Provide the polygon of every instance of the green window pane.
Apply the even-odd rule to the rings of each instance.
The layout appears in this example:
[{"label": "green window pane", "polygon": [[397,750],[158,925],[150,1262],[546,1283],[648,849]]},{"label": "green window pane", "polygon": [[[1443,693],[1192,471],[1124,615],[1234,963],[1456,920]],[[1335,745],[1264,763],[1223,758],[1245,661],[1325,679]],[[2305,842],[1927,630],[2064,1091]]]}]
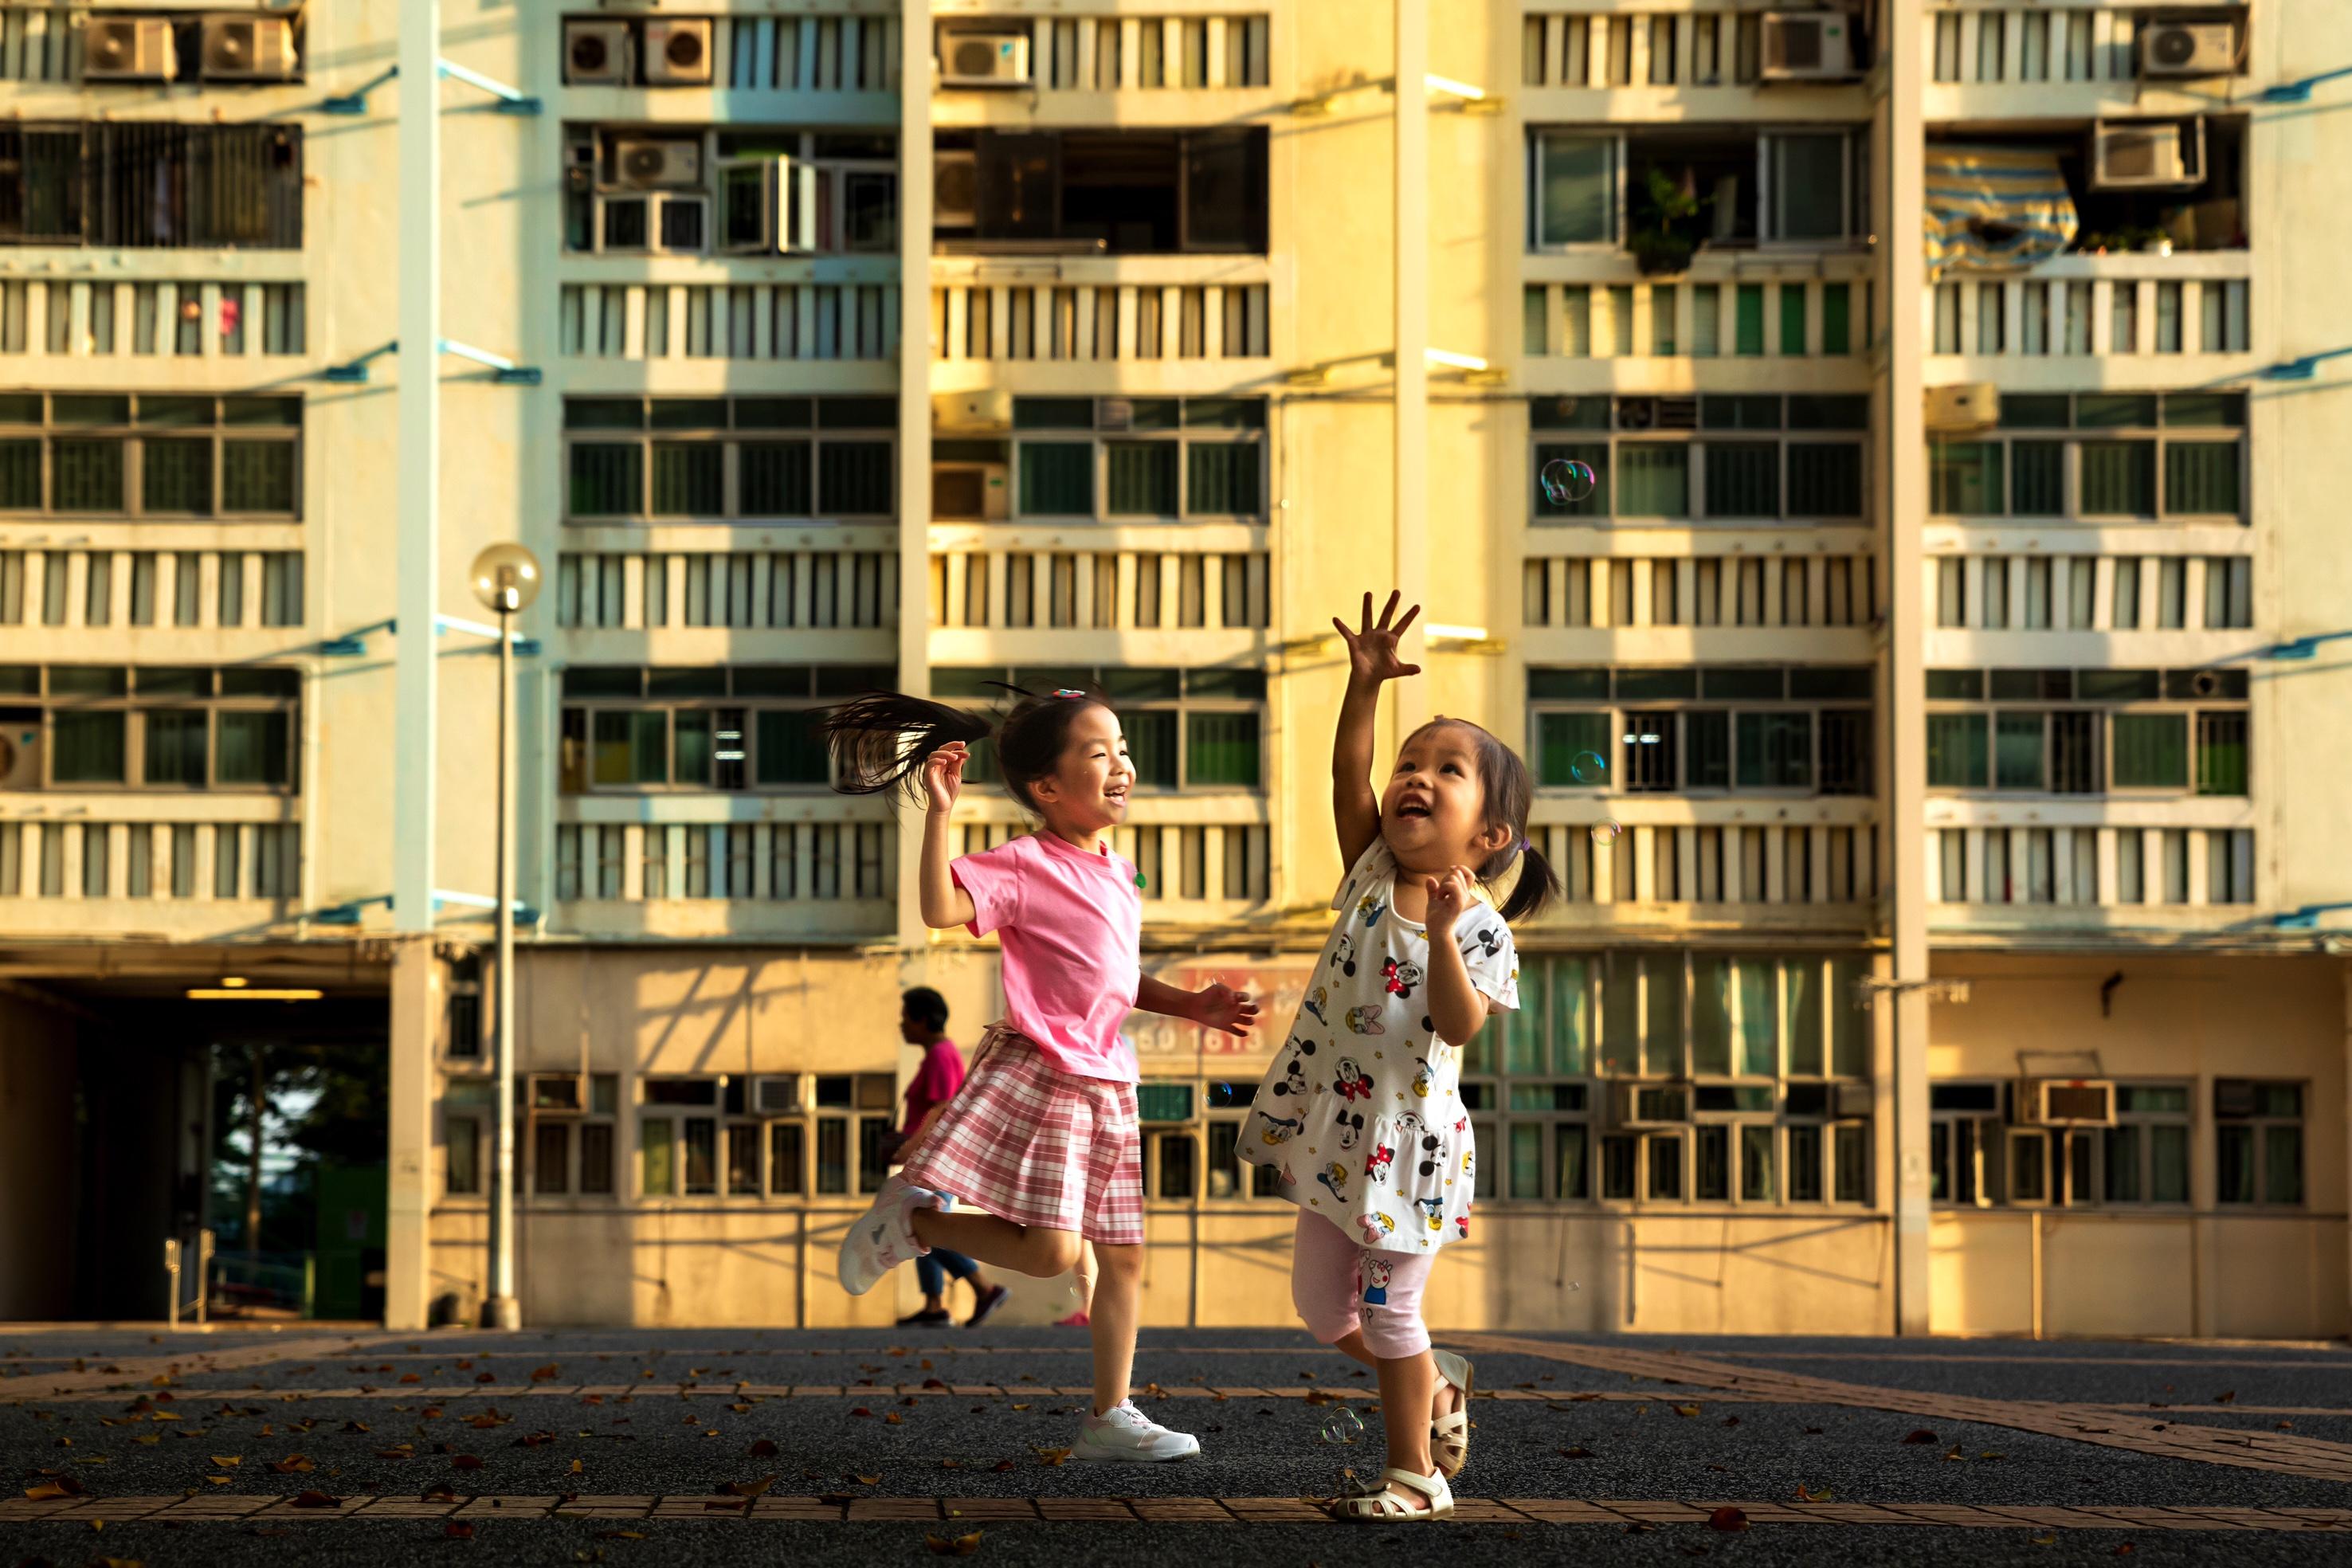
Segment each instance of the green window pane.
[{"label": "green window pane", "polygon": [[604,710],[595,713],[592,780],[598,785],[621,785],[667,782],[667,718],[661,710]]},{"label": "green window pane", "polygon": [[675,1196],[677,1190],[677,1167],[673,1121],[667,1119],[644,1121],[640,1126],[643,1196]]},{"label": "green window pane", "polygon": [[2001,510],[2003,458],[2000,444],[1990,442],[1931,442],[1929,449],[1929,509],[1934,513],[1962,515],[1997,515]]},{"label": "green window pane", "polygon": [[1631,958],[1620,958],[1609,964],[1603,973],[1601,989],[1602,1012],[1601,1064],[1604,1074],[1633,1075],[1640,1071],[1637,967]]},{"label": "green window pane", "polygon": [[1738,1071],[1743,1075],[1769,1076],[1778,1072],[1774,984],[1776,966],[1771,961],[1743,959],[1737,965],[1738,1016],[1737,1020]]},{"label": "green window pane", "polygon": [[2053,441],[2016,441],[2011,447],[2012,470],[2010,514],[2021,517],[2058,517],[2064,511],[2063,487],[2064,443]]},{"label": "green window pane", "polygon": [[1795,960],[1782,965],[1783,1004],[1788,1046],[1788,1072],[1793,1076],[1818,1076],[1822,1070],[1822,1003],[1820,965],[1816,960]]},{"label": "green window pane", "polygon": [[218,715],[215,778],[220,784],[283,786],[290,782],[289,742],[291,716],[286,711],[225,710]]},{"label": "green window pane", "polygon": [[2110,717],[2112,739],[2112,782],[2117,787],[2185,787],[2188,782],[2188,716],[2174,714],[2119,714]]},{"label": "green window pane", "polygon": [[1509,1074],[1537,1074],[1544,1070],[1545,1037],[1549,1025],[1546,1004],[1552,967],[1549,960],[1529,960],[1522,963],[1519,990],[1520,1005],[1504,1017],[1503,1070]]},{"label": "green window pane", "polygon": [[1867,968],[1864,960],[1841,957],[1831,962],[1830,986],[1827,999],[1831,1031],[1831,1067],[1833,1075],[1858,1078],[1869,1076],[1871,1039],[1865,1022],[1867,1016],[1854,1005],[1854,988]]},{"label": "green window pane", "polygon": [[1574,776],[1575,758],[1588,752],[1605,759],[1612,754],[1609,716],[1605,713],[1569,712],[1540,712],[1537,717],[1538,784],[1549,786],[1581,786],[1605,782],[1599,778],[1580,780]]},{"label": "green window pane", "polygon": [[125,782],[127,714],[118,711],[62,711],[53,714],[49,733],[51,777],[58,784],[86,783],[121,784]]},{"label": "green window pane", "polygon": [[1554,1195],[1560,1200],[1582,1200],[1590,1195],[1589,1130],[1580,1123],[1561,1123],[1556,1127],[1555,1137],[1559,1158],[1559,1185]]},{"label": "green window pane", "polygon": [[[1847,140],[1843,133],[1780,134],[1772,137],[1772,174],[1779,212],[1774,237],[1782,240],[1830,240],[1843,237]],[[1784,286],[1783,294],[1800,291],[1796,287]]]},{"label": "green window pane", "polygon": [[1259,715],[1246,712],[1193,712],[1187,717],[1187,783],[1193,786],[1257,787],[1260,782]]},{"label": "green window pane", "polygon": [[1580,1076],[1591,1070],[1593,1022],[1589,961],[1580,958],[1557,958],[1549,964],[1549,1009],[1552,1052],[1551,1072]]},{"label": "green window pane", "polygon": [[[2091,516],[2155,516],[2156,444],[2149,440],[2100,440],[2080,443],[2081,513]],[[2230,510],[2236,510],[2233,492]]]},{"label": "green window pane", "polygon": [[52,443],[53,486],[52,509],[61,512],[119,512],[124,509],[124,441],[118,439],[58,439]]},{"label": "green window pane", "polygon": [[1870,1142],[1867,1127],[1843,1124],[1833,1129],[1832,1156],[1833,1171],[1832,1199],[1839,1202],[1864,1202],[1868,1196],[1870,1167]]},{"label": "green window pane", "polygon": [[815,730],[811,710],[758,710],[753,718],[757,783],[763,785],[826,785],[831,778],[827,751]]},{"label": "green window pane", "polygon": [[2239,515],[2241,510],[2240,467],[2241,448],[2237,443],[2174,442],[2165,447],[2165,511],[2174,515]]},{"label": "green window pane", "polygon": [[1705,958],[1694,960],[1691,1014],[1692,1070],[1698,1074],[1727,1075],[1731,1070],[1731,963],[1726,958]]},{"label": "green window pane", "polygon": [[1740,712],[1737,718],[1737,781],[1744,788],[1810,788],[1812,773],[1811,743],[1812,716],[1810,712]]},{"label": "green window pane", "polygon": [[725,514],[724,480],[725,452],[718,443],[688,443],[656,442],[653,446],[651,513],[656,516],[718,517]]},{"label": "green window pane", "polygon": [[1685,1070],[1683,1066],[1685,979],[1681,959],[1664,956],[1644,962],[1647,996],[1644,1067],[1651,1074],[1680,1076]]},{"label": "green window pane", "polygon": [[2216,1196],[2219,1201],[2228,1203],[2251,1203],[2255,1201],[2257,1175],[2253,1155],[2255,1128],[2243,1125],[2226,1125],[2216,1128]]},{"label": "green window pane", "polygon": [[1535,357],[1549,353],[1547,332],[1547,288],[1542,285],[1530,285],[1523,289],[1523,353]]},{"label": "green window pane", "polygon": [[2037,790],[2044,787],[2047,773],[2044,764],[2045,722],[2041,713],[2001,713],[1996,716],[1995,763],[1995,788]]},{"label": "green window pane", "polygon": [[672,779],[682,785],[707,786],[711,779],[713,743],[713,714],[708,710],[683,710],[676,713],[672,728],[673,763]]},{"label": "green window pane", "polygon": [[1736,287],[1736,325],[1735,346],[1737,354],[1749,356],[1761,355],[1764,351],[1764,289],[1761,284],[1743,283]]},{"label": "green window pane", "polygon": [[1178,513],[1178,447],[1173,442],[1107,442],[1108,489],[1107,511],[1111,516],[1175,517]]},{"label": "green window pane", "polygon": [[2244,795],[2248,790],[2247,715],[2241,713],[2200,713],[2198,717],[2197,745],[2197,793],[2203,795]]},{"label": "green window pane", "polygon": [[2185,1125],[2157,1125],[2148,1129],[2150,1139],[2149,1199],[2160,1203],[2186,1203],[2189,1198],[2189,1128]]},{"label": "green window pane", "polygon": [[206,713],[200,710],[151,710],[144,712],[144,783],[154,785],[202,787],[207,781],[208,728]]},{"label": "green window pane", "polygon": [[[1787,447],[1788,489],[1787,515],[1792,518],[1860,518],[1863,514],[1863,448],[1859,444],[1794,442]],[[1713,496],[1710,490],[1710,513],[1715,515]]]},{"label": "green window pane", "polygon": [[1024,516],[1093,516],[1094,510],[1092,444],[1068,442],[1028,442],[1020,447],[1019,510]]},{"label": "green window pane", "polygon": [[[1559,519],[1608,516],[1611,511],[1611,482],[1610,448],[1604,442],[1585,443],[1541,443],[1535,453],[1534,498],[1535,518],[1541,522]],[[1591,493],[1581,498],[1556,502],[1545,495],[1541,483],[1541,471],[1554,461],[1580,461],[1591,469],[1595,479]]]},{"label": "green window pane", "polygon": [[818,510],[824,516],[888,516],[894,512],[893,490],[894,447],[890,442],[830,440],[821,447],[818,461]]},{"label": "green window pane", "polygon": [[1510,1177],[1509,1196],[1521,1199],[1532,1199],[1544,1197],[1542,1180],[1543,1154],[1543,1126],[1539,1123],[1514,1123],[1510,1129]]},{"label": "green window pane", "polygon": [[1841,282],[1830,282],[1822,285],[1822,351],[1824,354],[1844,354],[1851,352],[1850,304],[1851,285]]},{"label": "green window pane", "polygon": [[811,483],[813,468],[810,445],[805,442],[747,442],[739,447],[740,515],[748,518],[773,516],[801,517],[813,515]]},{"label": "green window pane", "polygon": [[1985,715],[1968,713],[1929,713],[1926,721],[1929,787],[1947,788],[1982,788],[1987,777],[1988,725]]},{"label": "green window pane", "polygon": [[1740,1196],[1744,1201],[1770,1202],[1774,1195],[1774,1129],[1769,1126],[1744,1125],[1739,1129]]},{"label": "green window pane", "polygon": [[1613,172],[1614,141],[1609,137],[1548,134],[1539,139],[1540,175],[1538,243],[1545,246],[1613,240],[1616,192]]},{"label": "green window pane", "polygon": [[1780,445],[1776,442],[1709,442],[1706,448],[1706,508],[1709,518],[1777,518],[1781,516],[1780,463]]},{"label": "green window pane", "polygon": [[209,515],[213,509],[212,443],[209,438],[149,438],[143,442],[141,457],[142,508],[146,512]]},{"label": "green window pane", "polygon": [[229,513],[268,513],[290,514],[298,510],[296,447],[292,441],[254,441],[230,440],[222,445],[222,506]]},{"label": "green window pane", "polygon": [[1689,446],[1683,444],[1627,443],[1618,447],[1618,500],[1616,516],[1684,518],[1689,514]]},{"label": "green window pane", "polygon": [[1150,787],[1173,789],[1180,784],[1178,731],[1179,714],[1173,710],[1132,710],[1121,715],[1120,722],[1129,743],[1129,754],[1139,784]]},{"label": "green window pane", "polygon": [[42,506],[42,443],[37,437],[0,441],[0,510],[39,510]]},{"label": "green window pane", "polygon": [[1192,515],[1258,516],[1264,511],[1260,478],[1261,447],[1256,442],[1196,442],[1188,447],[1187,510]]},{"label": "green window pane", "polygon": [[2302,1131],[2299,1127],[2273,1125],[2264,1128],[2263,1201],[2270,1204],[2293,1205],[2303,1202]]},{"label": "green window pane", "polygon": [[579,442],[570,447],[569,512],[575,516],[634,515],[643,510],[643,448],[641,445]]},{"label": "green window pane", "polygon": [[1784,284],[1780,287],[1780,353],[1783,356],[1803,356],[1807,352],[1807,304],[1804,286],[1801,284]]}]

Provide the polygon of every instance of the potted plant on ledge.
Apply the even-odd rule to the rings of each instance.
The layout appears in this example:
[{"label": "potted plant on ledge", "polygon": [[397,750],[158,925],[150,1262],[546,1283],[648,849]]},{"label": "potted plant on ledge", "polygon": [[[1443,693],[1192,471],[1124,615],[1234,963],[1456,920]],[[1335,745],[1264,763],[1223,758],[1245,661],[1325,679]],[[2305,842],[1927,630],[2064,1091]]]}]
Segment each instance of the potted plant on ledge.
[{"label": "potted plant on ledge", "polygon": [[1685,272],[1701,243],[1697,226],[1702,204],[1695,193],[1663,168],[1651,167],[1637,199],[1627,246],[1641,273],[1647,278]]}]

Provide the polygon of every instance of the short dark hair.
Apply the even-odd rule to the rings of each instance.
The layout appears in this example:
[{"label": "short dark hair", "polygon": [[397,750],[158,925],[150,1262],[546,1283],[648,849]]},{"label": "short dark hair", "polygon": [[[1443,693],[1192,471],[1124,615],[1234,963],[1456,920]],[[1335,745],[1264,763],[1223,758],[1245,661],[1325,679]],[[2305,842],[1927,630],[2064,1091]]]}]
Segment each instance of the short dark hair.
[{"label": "short dark hair", "polygon": [[944,1029],[949,1020],[950,1011],[947,1002],[940,993],[926,985],[908,989],[902,995],[902,1015],[912,1018],[929,1029]]}]

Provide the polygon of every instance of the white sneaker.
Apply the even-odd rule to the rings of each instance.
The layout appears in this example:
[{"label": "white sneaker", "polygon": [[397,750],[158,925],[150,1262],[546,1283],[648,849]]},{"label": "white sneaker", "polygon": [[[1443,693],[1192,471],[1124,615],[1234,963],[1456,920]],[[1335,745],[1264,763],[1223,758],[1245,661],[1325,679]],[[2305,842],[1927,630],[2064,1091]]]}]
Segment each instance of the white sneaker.
[{"label": "white sneaker", "polygon": [[852,1225],[840,1246],[837,1273],[840,1284],[854,1297],[866,1293],[891,1268],[929,1251],[913,1236],[910,1218],[917,1209],[940,1206],[939,1195],[893,1174],[886,1179],[866,1213]]},{"label": "white sneaker", "polygon": [[1128,1399],[1102,1416],[1087,1416],[1069,1455],[1072,1459],[1135,1462],[1159,1462],[1195,1457],[1200,1453],[1199,1440],[1191,1435],[1176,1432],[1150,1420]]}]

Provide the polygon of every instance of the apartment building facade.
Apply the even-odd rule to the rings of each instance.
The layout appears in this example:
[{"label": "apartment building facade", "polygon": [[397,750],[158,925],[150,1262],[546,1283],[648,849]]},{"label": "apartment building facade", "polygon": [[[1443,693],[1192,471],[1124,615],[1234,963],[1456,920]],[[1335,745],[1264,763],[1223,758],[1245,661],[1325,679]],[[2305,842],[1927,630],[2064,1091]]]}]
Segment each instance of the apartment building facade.
[{"label": "apartment building facade", "polygon": [[[2264,98],[2352,50],[2352,24],[2288,5],[1310,5],[1307,0],[664,6],[579,3],[446,28],[444,54],[537,111],[459,78],[444,87],[442,334],[521,369],[444,362],[439,606],[475,616],[460,566],[488,542],[520,540],[548,569],[520,652],[518,1210],[526,1322],[884,1323],[903,1303],[837,1290],[833,1246],[876,1183],[903,1074],[898,990],[935,984],[969,1037],[999,1001],[992,948],[914,918],[909,828],[884,802],[833,795],[810,713],[877,684],[983,705],[1001,681],[1101,687],[1118,707],[1142,779],[1118,847],[1146,873],[1146,963],[1181,984],[1223,974],[1294,1008],[1328,921],[1328,724],[1345,671],[1328,618],[1393,583],[1425,603],[1421,680],[1395,694],[1381,743],[1433,713],[1472,715],[1524,750],[1566,904],[1520,933],[1525,1001],[1465,1062],[1482,1156],[1477,1224],[1433,1287],[1439,1322],[1601,1330],[2334,1335],[2347,1322],[2345,964],[2337,612],[2352,562],[2315,521],[2336,482],[2341,163],[2324,157],[2330,85]],[[160,1237],[201,1226],[191,1040],[373,1029],[390,1064],[386,1321],[472,1315],[488,1288],[493,659],[463,624],[437,627],[433,922],[394,908],[393,780],[417,721],[396,700],[398,216],[394,5],[341,7],[0,6],[0,86],[20,110],[0,154],[0,666],[13,750],[0,811],[0,1058],[5,1311],[47,1316],[162,1289],[147,1263],[29,1267],[101,1218]],[[1140,1016],[1150,1321],[1286,1321],[1286,1206],[1257,1185],[1233,1142],[1271,1049]],[[973,790],[957,819],[967,849],[1022,830],[1002,793]],[[1559,458],[1591,466],[1591,494],[1552,500],[1535,475]],[[270,1007],[188,991],[318,991]]]}]

